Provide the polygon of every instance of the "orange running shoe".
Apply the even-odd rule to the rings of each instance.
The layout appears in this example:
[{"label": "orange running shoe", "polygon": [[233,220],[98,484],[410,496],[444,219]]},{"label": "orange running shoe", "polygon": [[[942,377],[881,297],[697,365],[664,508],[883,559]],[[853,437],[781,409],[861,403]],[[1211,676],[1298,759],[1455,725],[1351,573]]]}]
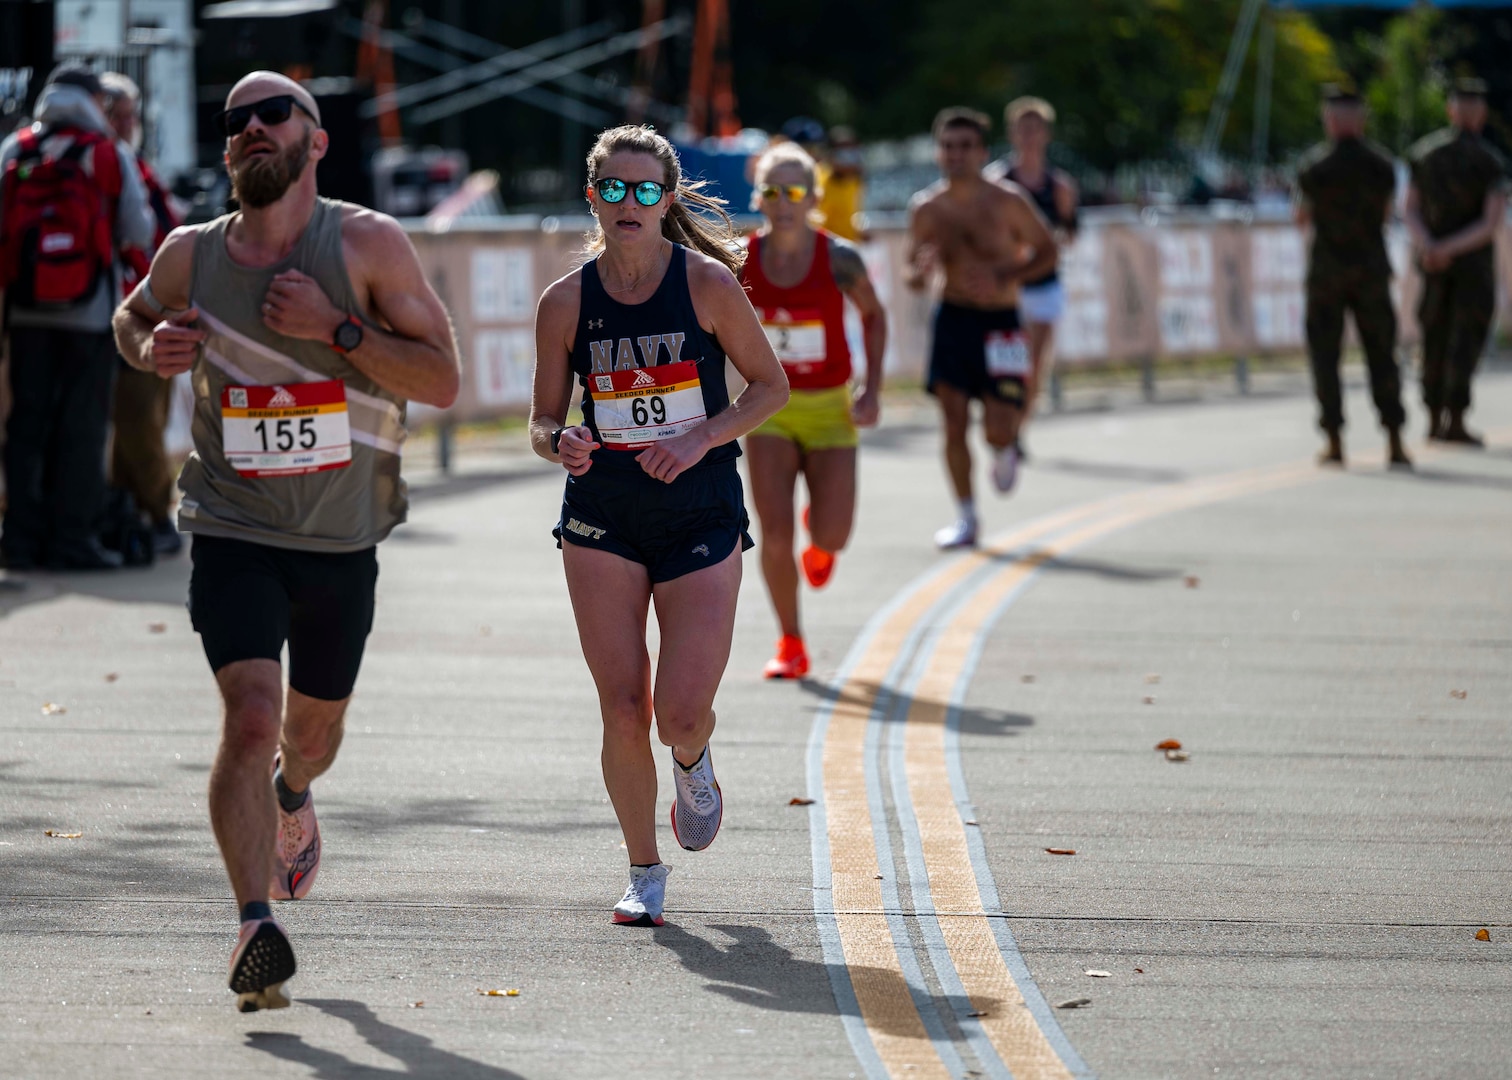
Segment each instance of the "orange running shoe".
[{"label": "orange running shoe", "polygon": [[813,589],[820,589],[827,584],[833,572],[836,561],[835,554],[810,544],[801,553],[800,562],[805,578]]},{"label": "orange running shoe", "polygon": [[776,656],[766,663],[763,674],[766,679],[794,679],[801,678],[809,672],[810,665],[802,637],[794,635],[783,635],[778,642]]}]

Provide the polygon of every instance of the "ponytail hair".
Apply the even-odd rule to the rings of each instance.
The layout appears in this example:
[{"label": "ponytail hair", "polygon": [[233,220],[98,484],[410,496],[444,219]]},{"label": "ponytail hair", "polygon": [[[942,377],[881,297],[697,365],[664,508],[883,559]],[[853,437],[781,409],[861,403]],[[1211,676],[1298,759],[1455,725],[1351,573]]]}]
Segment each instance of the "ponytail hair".
[{"label": "ponytail hair", "polygon": [[[599,179],[603,165],[614,153],[629,152],[649,154],[663,164],[665,189],[673,198],[668,212],[662,219],[662,235],[667,239],[698,251],[720,262],[738,276],[745,258],[745,251],[724,200],[704,193],[705,181],[689,181],[683,177],[675,149],[667,139],[649,126],[624,125],[601,132],[587,157],[587,174],[590,187]],[[583,249],[590,260],[605,248],[603,227],[596,222]]]}]

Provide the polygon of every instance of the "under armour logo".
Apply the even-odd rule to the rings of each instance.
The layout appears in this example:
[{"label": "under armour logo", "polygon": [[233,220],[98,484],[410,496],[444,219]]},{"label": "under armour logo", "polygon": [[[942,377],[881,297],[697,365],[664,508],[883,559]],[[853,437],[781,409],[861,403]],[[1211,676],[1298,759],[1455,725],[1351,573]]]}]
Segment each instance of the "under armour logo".
[{"label": "under armour logo", "polygon": [[710,550],[706,544],[701,544],[692,549],[692,553],[696,554],[700,554],[706,557],[710,556]]},{"label": "under armour logo", "polygon": [[589,329],[603,329],[604,319],[601,318],[596,320],[590,319],[587,321]]}]

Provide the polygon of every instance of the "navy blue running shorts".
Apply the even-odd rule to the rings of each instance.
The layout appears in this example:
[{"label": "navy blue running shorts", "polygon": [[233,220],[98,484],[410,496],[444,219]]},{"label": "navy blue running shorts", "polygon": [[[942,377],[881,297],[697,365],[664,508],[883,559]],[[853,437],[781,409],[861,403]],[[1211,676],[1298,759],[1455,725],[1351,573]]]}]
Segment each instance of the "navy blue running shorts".
[{"label": "navy blue running shorts", "polygon": [[[609,552],[645,566],[653,584],[669,581],[723,561],[739,546],[742,551],[753,547],[740,477],[733,459],[701,464],[685,472],[668,485],[643,473],[629,451],[597,451],[593,466],[581,477],[568,477],[560,519],[552,533],[558,541]],[[605,454],[621,455],[625,463],[604,461]]]},{"label": "navy blue running shorts", "polygon": [[926,388],[932,394],[941,383],[955,388],[970,397],[997,400],[1022,408],[1025,403],[1027,377],[1030,371],[1027,342],[1022,333],[1017,308],[979,309],[941,302],[934,315],[931,353]]},{"label": "navy blue running shorts", "polygon": [[375,547],[349,553],[322,553],[285,549],[229,538],[194,535],[188,608],[213,672],[233,662],[252,659],[280,660],[285,641],[289,650],[289,685],[301,694],[321,700],[340,701],[352,694],[373,620],[378,566]]}]

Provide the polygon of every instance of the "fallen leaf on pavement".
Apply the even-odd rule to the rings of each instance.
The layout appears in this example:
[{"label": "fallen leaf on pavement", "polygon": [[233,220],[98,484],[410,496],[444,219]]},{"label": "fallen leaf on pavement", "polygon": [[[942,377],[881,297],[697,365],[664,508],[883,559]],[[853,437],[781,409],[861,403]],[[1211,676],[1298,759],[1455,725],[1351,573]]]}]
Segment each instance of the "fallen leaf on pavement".
[{"label": "fallen leaf on pavement", "polygon": [[1026,684],[1033,683],[1036,677],[1032,674],[1025,674],[1021,676],[1021,682]]},{"label": "fallen leaf on pavement", "polygon": [[1072,1009],[1090,1006],[1092,1002],[1090,998],[1077,998],[1064,1001],[1055,1006],[1059,1009]]},{"label": "fallen leaf on pavement", "polygon": [[41,708],[41,712],[44,716],[49,715],[64,714],[68,711],[65,706],[47,701]]},{"label": "fallen leaf on pavement", "polygon": [[1184,584],[1186,588],[1193,589],[1198,588],[1200,584],[1200,577],[1188,575],[1184,579]]},{"label": "fallen leaf on pavement", "polygon": [[111,673],[107,673],[104,677],[106,682],[113,683],[119,679],[119,674],[113,672]]},{"label": "fallen leaf on pavement", "polygon": [[167,629],[167,624],[163,622],[156,622],[148,624],[149,633],[166,633]]},{"label": "fallen leaf on pavement", "polygon": [[423,1008],[425,1004],[424,1000],[410,1003],[409,1008]]},{"label": "fallen leaf on pavement", "polygon": [[1096,969],[1086,969],[1084,974],[1090,977],[1099,978],[1108,978],[1112,977],[1112,973],[1108,971]]},{"label": "fallen leaf on pavement", "polygon": [[1487,928],[1480,928],[1475,935],[1475,940],[1488,942],[1491,940],[1489,932]]},{"label": "fallen leaf on pavement", "polygon": [[1049,847],[1044,849],[1048,853],[1055,855],[1064,855],[1068,856],[1077,854],[1075,849]]},{"label": "fallen leaf on pavement", "polygon": [[1158,674],[1147,674],[1144,681],[1148,684],[1159,684],[1161,680],[1161,676]]},{"label": "fallen leaf on pavement", "polygon": [[478,629],[479,636],[484,637],[489,637],[492,633],[492,627],[488,625],[481,625]]},{"label": "fallen leaf on pavement", "polygon": [[812,805],[815,800],[804,797],[794,797],[789,800],[788,806],[805,806]]},{"label": "fallen leaf on pavement", "polygon": [[480,988],[476,990],[479,995],[491,997],[510,997],[519,996],[520,990],[516,988],[504,989],[484,989]]},{"label": "fallen leaf on pavement", "polygon": [[979,822],[975,820],[967,820],[963,823],[966,825],[973,826],[978,826]]},{"label": "fallen leaf on pavement", "polygon": [[82,838],[82,832],[74,832],[70,833],[51,829],[48,829],[43,831],[46,836],[57,838],[74,839]]},{"label": "fallen leaf on pavement", "polygon": [[1156,699],[1152,696],[1145,696],[1142,700],[1143,704],[1147,705],[1151,705],[1155,704]]},{"label": "fallen leaf on pavement", "polygon": [[1450,690],[1450,696],[1455,699],[1464,700],[1468,697],[1468,692],[1465,690],[1460,689]]},{"label": "fallen leaf on pavement", "polygon": [[1144,969],[1135,967],[1133,972],[1139,974],[1144,974]]},{"label": "fallen leaf on pavement", "polygon": [[985,1017],[989,1015],[988,1011],[970,1011],[965,1015],[970,1018],[978,1018]]},{"label": "fallen leaf on pavement", "polygon": [[1186,750],[1167,750],[1165,753],[1166,760],[1173,762],[1187,762],[1190,758],[1190,754]]},{"label": "fallen leaf on pavement", "polygon": [[1176,750],[1182,749],[1182,745],[1180,741],[1176,739],[1166,739],[1155,745],[1155,749],[1163,751]]}]

